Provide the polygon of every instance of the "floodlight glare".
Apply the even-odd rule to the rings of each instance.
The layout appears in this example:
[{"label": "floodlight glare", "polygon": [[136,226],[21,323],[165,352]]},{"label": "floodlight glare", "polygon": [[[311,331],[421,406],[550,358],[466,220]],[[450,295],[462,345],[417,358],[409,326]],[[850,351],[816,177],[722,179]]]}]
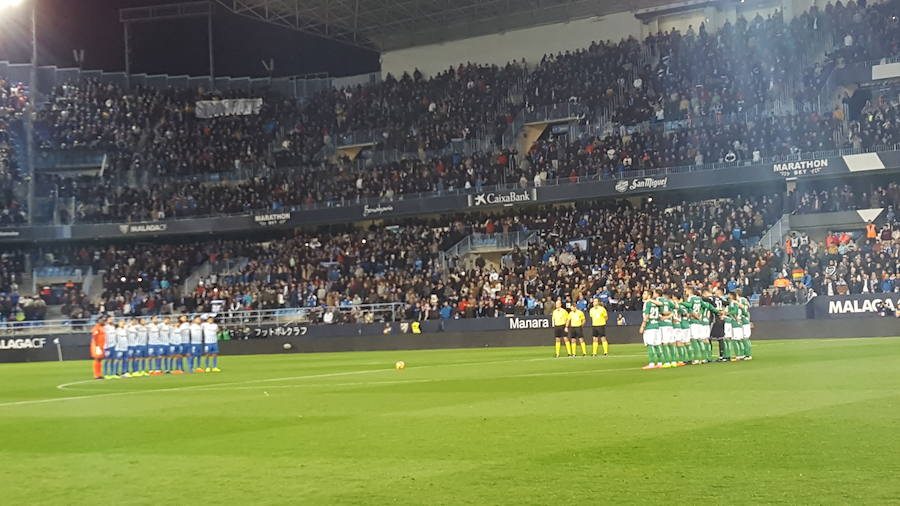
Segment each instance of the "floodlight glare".
[{"label": "floodlight glare", "polygon": [[22,0],[0,0],[0,8],[12,6],[16,6],[22,3],[24,1]]}]

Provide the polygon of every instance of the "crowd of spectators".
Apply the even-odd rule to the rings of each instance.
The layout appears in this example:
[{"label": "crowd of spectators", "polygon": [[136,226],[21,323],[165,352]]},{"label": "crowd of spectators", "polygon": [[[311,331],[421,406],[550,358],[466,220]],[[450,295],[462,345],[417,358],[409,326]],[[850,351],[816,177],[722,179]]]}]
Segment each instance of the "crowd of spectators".
[{"label": "crowd of spectators", "polygon": [[[592,202],[503,212],[499,214],[465,214],[434,221],[413,221],[397,226],[334,227],[264,240],[227,240],[164,244],[57,247],[41,252],[37,265],[76,265],[104,273],[104,292],[92,301],[77,290],[67,291],[63,303],[67,317],[98,313],[125,315],[170,313],[182,310],[223,312],[256,309],[306,308],[326,322],[373,321],[374,314],[360,308],[366,304],[395,303],[404,308],[405,319],[492,317],[504,314],[542,314],[558,298],[582,305],[592,297],[601,298],[613,312],[639,309],[642,290],[656,286],[676,288],[690,283],[760,294],[760,304],[802,303],[816,295],[899,291],[900,227],[892,207],[874,238],[850,233],[829,234],[821,244],[800,233],[791,235],[784,248],[767,251],[752,246],[775,220],[797,203],[796,195],[766,195],[683,202],[646,201],[638,207],[626,201]],[[441,252],[469,233],[532,232],[536,236],[502,256],[498,263],[443,256]],[[191,271],[208,261],[208,274],[182,289]],[[875,189],[883,198],[896,190],[896,185]],[[323,307],[344,307],[346,311],[326,311]]]},{"label": "crowd of spectators", "polygon": [[805,214],[827,212],[849,211],[864,209],[887,208],[887,215],[892,216],[900,203],[900,186],[896,183],[890,183],[885,185],[855,185],[847,184],[819,189],[810,189],[806,191],[791,193],[791,207],[795,214]]},{"label": "crowd of spectators", "polygon": [[701,164],[710,162],[753,163],[768,157],[838,148],[836,120],[811,113],[800,116],[701,126],[673,131],[650,129],[625,135],[613,134],[570,144],[566,138],[545,138],[536,142],[519,163],[515,154],[507,151],[494,154],[451,155],[424,161],[412,159],[379,166],[367,167],[347,162],[302,171],[279,171],[265,177],[252,178],[239,183],[163,182],[139,187],[130,187],[94,178],[56,180],[55,192],[61,196],[75,196],[77,203],[75,219],[79,221],[145,220],[309,206],[320,203],[354,202],[364,198],[396,199],[411,193],[438,193],[458,189],[479,190],[483,187],[503,183],[540,186],[551,180],[583,176],[604,178],[625,175],[631,170]]},{"label": "crowd of spectators", "polygon": [[[89,265],[105,272],[105,294],[86,311],[122,314],[148,314],[178,310],[202,311],[334,306],[355,307],[361,304],[402,303],[413,318],[468,317],[543,311],[543,302],[560,297],[574,302],[594,296],[603,298],[614,309],[636,309],[642,290],[652,285],[676,286],[688,281],[753,291],[771,284],[776,260],[768,253],[750,250],[745,244],[748,237],[761,235],[767,225],[780,216],[781,196],[726,199],[666,205],[648,203],[640,209],[625,202],[594,203],[542,208],[499,215],[461,215],[448,221],[408,223],[402,226],[330,229],[260,242],[242,240],[180,245],[111,246],[104,249],[79,248],[54,252],[49,260],[62,264]],[[499,265],[480,261],[467,265],[457,258],[442,259],[441,252],[464,235],[474,231],[483,233],[535,231],[537,240],[504,256]],[[191,293],[183,294],[180,287],[190,270],[208,260],[212,268]],[[372,315],[350,311],[345,314],[362,321]]]},{"label": "crowd of spectators", "polygon": [[897,104],[878,99],[868,104],[861,120],[852,123],[849,138],[844,135],[841,121],[832,117],[809,113],[736,122],[712,123],[670,131],[654,128],[628,133],[617,133],[570,143],[567,137],[543,137],[517,162],[516,153],[505,151],[493,154],[450,155],[425,161],[413,159],[377,166],[362,166],[345,161],[298,171],[276,171],[265,177],[252,178],[239,183],[159,182],[140,187],[130,187],[88,177],[58,179],[54,181],[56,195],[76,197],[76,219],[80,221],[145,220],[309,206],[320,203],[354,202],[364,198],[396,199],[411,193],[438,193],[456,189],[477,189],[500,183],[541,186],[549,180],[582,177],[612,177],[625,175],[631,170],[720,162],[742,164],[756,163],[767,158],[840,148],[868,149],[880,144],[891,144],[900,140],[900,124]]},{"label": "crowd of spectators", "polygon": [[11,132],[12,124],[20,119],[26,103],[26,93],[24,87],[7,81],[0,77],[0,226],[5,225],[19,224],[26,221],[25,208],[17,194],[17,190],[22,180],[18,159],[15,152],[13,138]]},{"label": "crowd of spectators", "polygon": [[111,155],[107,165],[112,175],[132,169],[151,180],[173,176],[189,176],[208,173],[238,171],[244,168],[257,169],[268,162],[268,150],[283,109],[291,109],[281,100],[264,100],[263,110],[258,114],[226,116],[203,119],[194,114],[197,100],[240,98],[244,95],[236,91],[225,93],[194,89],[158,88],[138,86],[127,89],[115,84],[86,79],[76,83],[59,85],[49,97],[47,105],[41,109],[36,124],[36,133],[40,147],[49,150],[71,150],[86,149],[101,150]]},{"label": "crowd of spectators", "polygon": [[793,232],[786,241],[783,266],[774,283],[774,288],[762,296],[760,303],[803,303],[816,295],[830,296],[887,293],[900,293],[900,222],[892,212],[881,227],[874,227],[871,233],[828,232],[822,241],[813,240],[805,234]]},{"label": "crowd of spectators", "polygon": [[[769,157],[848,147],[862,149],[900,141],[896,105],[880,99],[867,104],[860,119],[845,126],[843,114],[817,113],[799,105],[792,116],[772,116],[775,99],[804,100],[815,94],[822,83],[803,79],[801,73],[828,47],[882,47],[879,54],[892,49],[900,0],[891,0],[869,8],[865,1],[814,7],[786,23],[781,12],[726,23],[713,34],[702,24],[682,32],[673,30],[638,39],[593,43],[586,49],[547,55],[531,69],[524,61],[501,66],[462,64],[428,78],[417,71],[371,84],[324,91],[302,103],[267,95],[259,115],[198,119],[193,111],[196,100],[260,95],[259,91],[220,93],[199,89],[160,89],[138,86],[129,89],[92,80],[58,86],[39,115],[38,137],[45,149],[99,148],[109,153],[103,180],[52,179],[41,187],[44,194],[77,197],[76,219],[84,221],[141,220],[306,205],[371,197],[391,199],[403,194],[479,187],[496,183],[542,184],[549,179],[620,174],[628,170],[720,162],[753,162]],[[527,153],[482,153],[469,156],[441,156],[374,165],[339,161],[334,164],[316,161],[316,153],[349,133],[366,130],[379,146],[423,153],[446,146],[451,139],[500,136],[521,107],[528,109],[568,102],[585,106],[591,118],[606,110],[617,128],[572,142],[544,137]],[[166,176],[200,177],[212,172],[229,172],[246,179],[240,184],[201,185],[166,180]],[[302,164],[301,169],[274,171],[270,150],[277,142],[279,150]],[[138,175],[132,187],[116,176],[128,172]]]},{"label": "crowd of spectators", "polygon": [[406,73],[399,78],[389,75],[380,83],[340,90],[330,89],[315,97],[307,107],[312,124],[320,131],[334,135],[373,130],[376,136],[375,141],[382,146],[412,152],[442,148],[454,139],[466,139],[482,132],[494,137],[497,133],[496,129],[504,130],[513,109],[511,94],[525,80],[525,66],[512,62],[504,66],[467,64],[458,65],[429,78],[417,70],[410,74]]}]

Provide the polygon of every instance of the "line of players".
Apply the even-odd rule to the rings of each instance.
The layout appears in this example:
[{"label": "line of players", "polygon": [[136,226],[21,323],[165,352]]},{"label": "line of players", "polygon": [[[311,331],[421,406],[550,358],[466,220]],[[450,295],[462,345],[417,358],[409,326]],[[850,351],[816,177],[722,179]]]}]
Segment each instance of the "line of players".
[{"label": "line of players", "polygon": [[[218,365],[218,328],[214,316],[208,315],[205,322],[197,315],[189,323],[187,315],[181,315],[175,323],[170,317],[132,318],[115,319],[103,317],[98,322],[105,335],[105,348],[102,377],[107,379],[168,374],[182,374],[186,372],[220,372]],[[201,366],[201,357],[205,358],[205,367]]]},{"label": "line of players", "polygon": [[[643,369],[667,368],[703,364],[713,361],[711,340],[716,339],[720,341],[720,361],[752,360],[750,308],[749,301],[737,290],[725,296],[721,288],[715,289],[715,293],[705,288],[698,296],[698,290],[687,286],[682,297],[670,290],[657,289],[643,293],[643,320],[640,329],[650,362]],[[713,332],[718,320],[723,324],[720,332]]]}]

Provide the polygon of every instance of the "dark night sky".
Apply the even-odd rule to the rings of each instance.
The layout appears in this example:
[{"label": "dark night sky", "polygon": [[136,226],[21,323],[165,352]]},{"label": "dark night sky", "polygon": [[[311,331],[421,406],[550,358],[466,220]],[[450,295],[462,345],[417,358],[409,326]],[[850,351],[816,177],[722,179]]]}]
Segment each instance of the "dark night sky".
[{"label": "dark night sky", "polygon": [[[379,67],[377,53],[310,36],[231,14],[217,5],[214,21],[214,34],[216,61],[216,74],[220,76],[265,76],[266,72],[260,63],[261,59],[275,58],[277,76],[324,72],[335,77],[377,71]],[[118,8],[176,3],[170,0],[25,0],[29,2],[38,1],[39,60],[41,65],[75,66],[72,49],[85,49],[85,68],[112,71],[124,71],[124,46],[122,25],[118,21]],[[132,72],[208,75],[207,35],[205,17],[132,25]],[[24,5],[0,11],[0,59],[22,64],[30,60],[30,51],[28,7]]]}]

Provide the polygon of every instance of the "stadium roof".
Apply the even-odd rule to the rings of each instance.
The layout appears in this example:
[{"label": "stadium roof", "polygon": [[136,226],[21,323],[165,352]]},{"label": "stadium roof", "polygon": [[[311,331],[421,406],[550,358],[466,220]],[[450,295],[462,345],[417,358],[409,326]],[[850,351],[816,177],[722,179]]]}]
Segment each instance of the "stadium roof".
[{"label": "stadium roof", "polygon": [[518,29],[670,4],[673,0],[215,0],[221,5],[234,13],[282,26],[378,51],[385,51]]}]

